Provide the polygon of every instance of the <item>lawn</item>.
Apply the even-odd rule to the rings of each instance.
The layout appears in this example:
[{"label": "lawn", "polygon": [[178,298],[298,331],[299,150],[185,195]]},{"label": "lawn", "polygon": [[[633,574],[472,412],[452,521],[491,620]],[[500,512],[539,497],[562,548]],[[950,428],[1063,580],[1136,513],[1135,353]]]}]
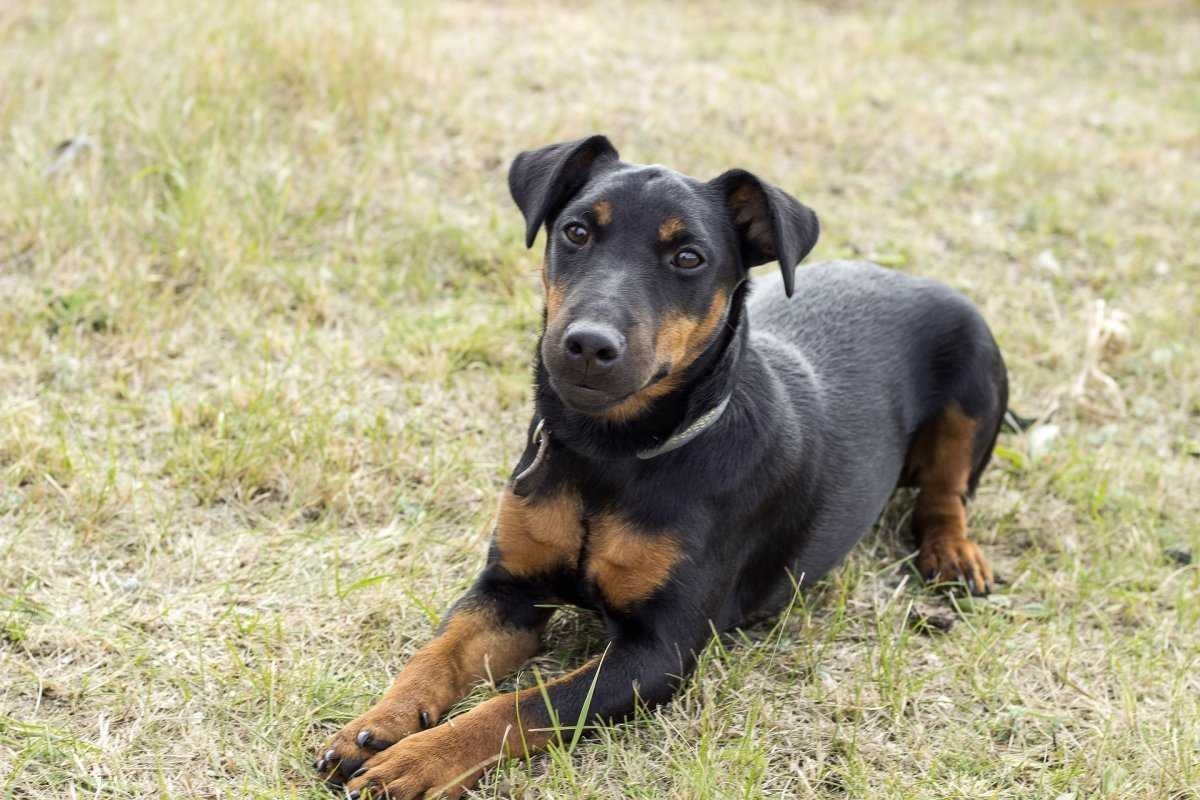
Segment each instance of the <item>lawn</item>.
[{"label": "lawn", "polygon": [[[482,564],[496,496],[521,448],[530,408],[529,368],[541,313],[538,248],[528,252],[504,176],[518,150],[603,131],[628,158],[707,177],[741,165],[786,188],[821,214],[823,237],[811,259],[856,256],[949,282],[980,304],[1010,364],[1014,408],[1050,423],[1004,437],[971,510],[971,527],[1005,584],[988,600],[956,601],[924,590],[912,575],[907,503],[898,500],[842,567],[777,622],[705,651],[698,676],[673,703],[563,750],[497,770],[473,798],[1200,798],[1200,564],[1200,468],[1200,11],[1195,3],[856,2],[682,5],[323,2],[13,1],[0,6],[0,798],[328,798],[310,773],[313,747],[378,695]],[[563,611],[521,685],[571,669],[603,641],[591,614]]]}]

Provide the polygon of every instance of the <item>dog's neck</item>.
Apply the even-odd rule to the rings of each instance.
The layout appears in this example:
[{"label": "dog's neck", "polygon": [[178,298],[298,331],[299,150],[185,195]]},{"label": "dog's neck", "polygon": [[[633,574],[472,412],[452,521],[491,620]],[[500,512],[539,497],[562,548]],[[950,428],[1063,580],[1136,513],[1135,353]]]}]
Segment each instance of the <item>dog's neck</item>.
[{"label": "dog's neck", "polygon": [[734,293],[725,325],[707,348],[687,369],[680,387],[667,395],[654,399],[645,413],[632,420],[613,422],[572,410],[565,406],[552,387],[538,347],[536,370],[536,413],[559,444],[584,457],[605,460],[632,459],[662,446],[671,437],[718,407],[729,398],[737,381],[742,355],[748,346],[748,321],[745,317],[744,305],[749,281],[742,283]]}]

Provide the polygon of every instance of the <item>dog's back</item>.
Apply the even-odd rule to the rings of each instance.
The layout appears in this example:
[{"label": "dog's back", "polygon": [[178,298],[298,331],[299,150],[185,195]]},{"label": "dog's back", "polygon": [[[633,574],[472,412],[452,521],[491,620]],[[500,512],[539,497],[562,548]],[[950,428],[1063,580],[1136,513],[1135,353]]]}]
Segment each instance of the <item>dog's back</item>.
[{"label": "dog's back", "polygon": [[968,491],[985,464],[1006,406],[1007,385],[1003,363],[986,323],[970,301],[946,285],[863,262],[834,261],[810,265],[797,271],[794,296],[785,297],[777,274],[757,278],[747,305],[751,336],[769,371],[791,386],[790,396],[802,398],[805,431],[796,432],[796,439],[820,442],[803,458],[804,485],[814,487],[824,500],[809,519],[792,569],[809,581],[821,578],[857,541],[856,533],[868,531],[896,485],[907,481],[907,465],[920,430],[936,421],[947,408],[959,409],[968,419],[977,420]]}]

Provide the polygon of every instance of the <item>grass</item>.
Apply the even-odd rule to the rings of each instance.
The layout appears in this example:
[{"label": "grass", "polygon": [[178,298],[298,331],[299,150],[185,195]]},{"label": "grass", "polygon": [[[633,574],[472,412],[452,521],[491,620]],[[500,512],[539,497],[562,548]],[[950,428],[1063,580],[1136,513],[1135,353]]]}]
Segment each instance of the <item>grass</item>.
[{"label": "grass", "polygon": [[[990,600],[958,604],[923,591],[910,580],[905,503],[898,502],[841,569],[776,624],[706,650],[698,678],[670,705],[555,754],[497,770],[474,797],[1200,798],[1200,572],[1167,553],[1200,550],[1200,100],[1200,18],[1190,3],[713,3],[686,16],[667,4],[289,3],[285,2],[8,3],[0,11],[0,797],[326,797],[307,768],[311,747],[375,696],[481,564],[495,496],[520,448],[529,406],[528,367],[540,312],[536,252],[527,251],[504,185],[508,158],[523,148],[601,130],[626,156],[706,176],[743,165],[786,187],[821,214],[824,234],[814,258],[859,255],[950,282],[982,306],[1008,358],[1018,410],[1054,410],[1058,436],[1008,435],[972,509],[973,531],[1008,584]],[[604,648],[595,618],[564,612],[553,625],[537,672],[549,678]],[[48,174],[58,142],[87,135],[85,142]]]}]

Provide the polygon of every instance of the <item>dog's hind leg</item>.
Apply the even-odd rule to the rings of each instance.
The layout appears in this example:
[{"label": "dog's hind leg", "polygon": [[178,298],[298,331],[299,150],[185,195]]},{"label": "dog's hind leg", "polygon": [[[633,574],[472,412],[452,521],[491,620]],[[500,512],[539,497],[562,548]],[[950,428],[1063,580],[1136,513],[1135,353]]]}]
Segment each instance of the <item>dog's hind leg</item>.
[{"label": "dog's hind leg", "polygon": [[993,582],[993,575],[979,547],[967,537],[966,502],[981,469],[980,443],[994,438],[993,431],[983,428],[993,422],[972,418],[957,404],[952,404],[920,428],[906,457],[905,482],[919,489],[913,515],[913,528],[919,544],[917,567],[926,580],[961,582],[974,594],[987,594]]}]

